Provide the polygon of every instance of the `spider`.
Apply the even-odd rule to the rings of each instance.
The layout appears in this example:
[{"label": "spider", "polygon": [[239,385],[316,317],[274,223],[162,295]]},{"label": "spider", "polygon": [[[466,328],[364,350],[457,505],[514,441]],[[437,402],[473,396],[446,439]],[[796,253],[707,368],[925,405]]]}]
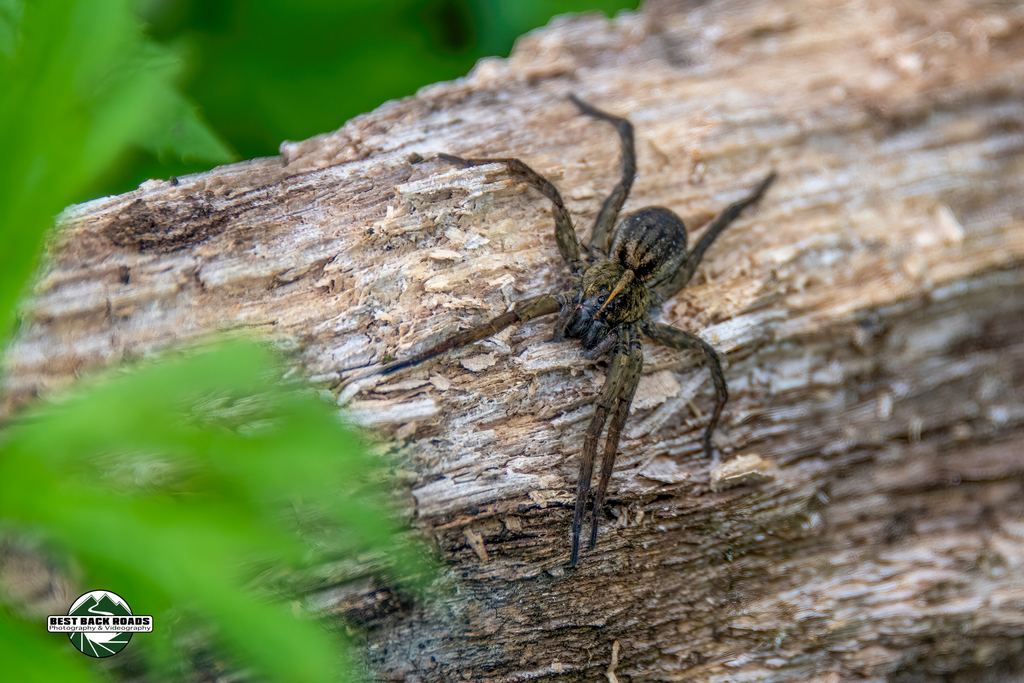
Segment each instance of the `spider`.
[{"label": "spider", "polygon": [[747,197],[723,210],[710,224],[692,251],[686,251],[687,236],[683,221],[666,207],[647,207],[626,215],[616,227],[617,216],[628,196],[636,174],[633,128],[629,121],[601,111],[570,94],[569,98],[584,115],[612,124],[618,132],[621,149],[621,178],[599,210],[584,259],[570,217],[557,187],[516,158],[466,159],[442,153],[433,158],[466,167],[501,163],[510,174],[538,190],[552,202],[557,246],[571,273],[564,291],[538,295],[517,302],[509,311],[485,323],[453,335],[417,355],[384,365],[379,372],[386,375],[418,364],[447,351],[487,338],[514,324],[520,324],[542,316],[557,314],[552,341],[580,339],[586,358],[593,360],[610,355],[607,376],[584,440],[572,525],[571,567],[578,565],[580,534],[589,498],[598,442],[608,424],[599,482],[593,502],[589,549],[596,545],[600,511],[613,469],[621,433],[642,372],[643,362],[641,336],[674,349],[700,351],[710,367],[717,400],[703,437],[705,455],[713,459],[712,436],[729,395],[717,351],[698,336],[655,321],[662,303],[688,284],[707,249],[742,210],[758,201],[777,177],[772,171]]}]

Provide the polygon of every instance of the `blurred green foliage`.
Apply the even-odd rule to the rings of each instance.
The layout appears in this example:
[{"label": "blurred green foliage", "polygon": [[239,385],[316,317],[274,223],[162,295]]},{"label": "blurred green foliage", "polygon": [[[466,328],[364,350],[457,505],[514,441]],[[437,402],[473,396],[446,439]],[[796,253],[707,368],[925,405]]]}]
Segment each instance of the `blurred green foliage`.
[{"label": "blurred green foliage", "polygon": [[71,201],[84,198],[90,187],[111,168],[126,148],[148,149],[158,154],[194,153],[213,163],[230,159],[228,149],[196,116],[195,109],[174,87],[182,69],[180,57],[146,38],[128,0],[31,0],[0,0],[0,145],[4,158],[0,183],[0,228],[4,245],[0,252],[0,338],[6,337],[13,304],[32,269],[41,236],[52,224],[53,216]]},{"label": "blurred green foliage", "polygon": [[[155,615],[155,632],[130,645],[148,649],[151,662],[165,667],[174,661],[169,613],[181,613],[217,627],[215,641],[235,664],[255,667],[265,676],[279,681],[319,681],[337,678],[344,651],[339,638],[243,585],[258,564],[298,567],[315,559],[296,533],[304,508],[312,506],[335,527],[331,552],[348,557],[367,552],[388,552],[397,577],[420,570],[415,555],[397,550],[382,493],[366,482],[378,466],[339,421],[334,408],[310,394],[278,386],[274,380],[285,374],[272,354],[257,345],[236,343],[168,360],[79,387],[68,397],[22,416],[6,430],[0,460],[0,518],[9,530],[33,530],[81,566],[91,588],[106,587],[124,596],[138,613]],[[68,644],[59,635],[52,635],[50,648]],[[22,662],[28,670],[46,661]]]},{"label": "blurred green foliage", "polygon": [[[386,556],[397,581],[424,571],[410,551],[400,549],[381,491],[366,483],[380,465],[341,427],[334,408],[306,393],[279,385],[283,370],[274,354],[256,345],[235,343],[82,384],[61,401],[24,412],[0,431],[0,534],[32,538],[92,588],[106,587],[123,595],[137,612],[155,615],[156,631],[131,643],[163,677],[179,666],[173,634],[199,628],[234,667],[250,667],[269,680],[314,681],[352,678],[342,640],[250,585],[255,564],[297,567],[319,559],[295,531],[314,518],[318,546],[328,537],[332,554]],[[516,36],[558,13],[591,9],[613,10],[637,4],[594,0],[218,0],[0,0],[0,149],[5,150],[0,198],[0,342],[10,336],[16,301],[32,271],[41,239],[62,207],[93,196],[133,189],[141,180],[196,171],[237,158],[274,154],[281,139],[300,139],[338,128],[346,119],[427,84],[463,75],[481,55],[506,54]],[[94,681],[101,670],[40,623],[24,621],[0,606],[0,632],[6,677],[22,681]]]},{"label": "blurred green foliage", "polygon": [[[300,140],[341,127],[345,121],[388,100],[408,96],[427,84],[464,76],[481,56],[507,56],[516,38],[561,13],[597,10],[609,13],[638,6],[638,1],[608,0],[292,0],[142,0],[141,9],[156,40],[189,58],[181,87],[241,158],[275,155],[282,140]],[[115,177],[107,178],[99,193],[124,192],[147,178],[161,178],[207,169],[202,158],[177,159],[136,148]]]}]

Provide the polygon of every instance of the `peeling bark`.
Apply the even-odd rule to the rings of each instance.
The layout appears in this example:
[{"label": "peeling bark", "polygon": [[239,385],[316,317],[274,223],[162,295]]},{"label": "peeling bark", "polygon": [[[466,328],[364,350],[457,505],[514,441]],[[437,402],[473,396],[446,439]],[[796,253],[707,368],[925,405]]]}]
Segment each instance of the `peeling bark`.
[{"label": "peeling bark", "polygon": [[740,218],[709,252],[696,278],[665,309],[664,320],[700,334],[722,353],[731,396],[715,444],[759,472],[712,476],[699,442],[711,401],[708,377],[691,358],[648,345],[644,377],[623,440],[598,547],[567,571],[568,535],[582,435],[604,372],[570,344],[548,343],[548,321],[540,319],[386,381],[363,380],[343,390],[358,418],[407,455],[419,532],[434,540],[449,569],[444,595],[428,605],[386,600],[375,583],[326,578],[308,601],[327,614],[357,611],[368,627],[368,666],[385,680],[470,680],[905,681],[1018,680],[1024,665],[1024,10],[1009,3],[799,0],[784,5],[756,0],[699,5],[649,1],[641,14],[561,19],[521,39],[509,60],[485,60],[468,76],[358,117],[334,133],[282,146],[281,153],[69,208],[7,360],[3,410],[69,384],[77,374],[229,327],[245,326],[289,342],[304,373],[337,388],[352,370],[405,354],[504,310],[517,299],[556,289],[563,275],[546,200],[490,168],[454,169],[438,162],[410,165],[409,155],[518,156],[561,188],[581,239],[617,176],[617,144],[611,128],[580,115],[564,97],[569,92],[635,123],[640,174],[624,210],[659,204],[676,210],[694,230],[774,168],[780,176],[757,211]]}]

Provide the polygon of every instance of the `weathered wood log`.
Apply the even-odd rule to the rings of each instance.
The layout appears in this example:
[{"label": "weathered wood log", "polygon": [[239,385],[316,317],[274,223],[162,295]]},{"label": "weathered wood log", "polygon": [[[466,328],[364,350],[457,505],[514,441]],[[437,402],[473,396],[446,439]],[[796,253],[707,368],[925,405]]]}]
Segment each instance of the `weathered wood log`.
[{"label": "weathered wood log", "polygon": [[414,476],[415,524],[450,568],[450,590],[435,601],[385,613],[373,606],[373,585],[323,585],[309,603],[327,613],[363,606],[369,667],[386,680],[466,680],[921,681],[1010,680],[1024,669],[1024,11],[1011,5],[967,2],[798,0],[783,5],[758,0],[707,5],[650,1],[640,14],[564,19],[521,39],[509,60],[485,60],[468,76],[356,118],[334,133],[281,147],[281,154],[164,182],[69,209],[7,361],[4,410],[70,383],[76,374],[232,326],[248,326],[292,343],[297,364],[316,381],[337,387],[358,368],[404,354],[498,313],[520,298],[555,289],[563,277],[547,200],[490,167],[460,170],[435,162],[410,165],[411,155],[518,156],[562,188],[581,239],[617,176],[618,147],[609,126],[581,116],[564,97],[570,92],[635,123],[640,173],[627,207],[670,206],[695,229],[774,167],[780,178],[759,208],[733,225],[710,251],[694,282],[667,305],[665,320],[702,335],[723,353],[731,396],[716,444],[726,454],[762,457],[767,480],[715,491],[699,440],[711,402],[706,371],[675,353],[649,345],[646,373],[624,436],[599,545],[568,571],[568,531],[582,436],[604,371],[570,343],[550,344],[547,320],[535,321],[386,381],[351,384],[342,392],[358,418],[404,452]]}]

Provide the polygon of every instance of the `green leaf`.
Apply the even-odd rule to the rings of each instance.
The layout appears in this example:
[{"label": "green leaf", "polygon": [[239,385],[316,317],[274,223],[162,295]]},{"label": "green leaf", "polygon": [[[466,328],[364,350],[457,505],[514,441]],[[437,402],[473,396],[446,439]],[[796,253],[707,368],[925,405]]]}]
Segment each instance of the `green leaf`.
[{"label": "green leaf", "polygon": [[34,530],[75,559],[93,584],[117,591],[140,613],[156,616],[157,629],[139,641],[171,636],[159,629],[159,617],[169,609],[183,610],[214,626],[217,641],[239,660],[277,681],[320,681],[338,677],[344,643],[307,618],[299,618],[261,592],[241,588],[257,562],[297,567],[310,552],[285,520],[287,506],[311,507],[323,512],[324,523],[336,527],[337,548],[349,556],[369,552],[389,554],[397,575],[423,571],[416,556],[393,548],[396,528],[379,489],[368,484],[379,465],[341,424],[336,408],[304,392],[277,386],[271,379],[284,373],[272,354],[256,344],[235,343],[84,384],[58,403],[26,413],[7,431],[0,455],[0,517],[24,530]]},{"label": "green leaf", "polygon": [[0,180],[0,295],[0,339],[7,336],[14,304],[33,266],[41,236],[53,223],[53,217],[111,168],[116,159],[133,146],[220,163],[232,158],[227,146],[201,122],[194,107],[178,94],[175,85],[182,69],[181,59],[168,49],[146,39],[129,0],[34,0],[28,3],[0,0],[0,149],[4,150],[3,176]]},{"label": "green leaf", "polygon": [[18,32],[24,7],[22,0],[0,0],[0,55],[10,57],[15,51],[18,41]]},{"label": "green leaf", "polygon": [[[34,623],[19,618],[0,608],[0,641],[3,645],[5,653],[3,665],[5,679],[27,683],[51,683],[56,680],[65,683],[97,683],[98,679],[89,669],[87,660],[71,648],[66,635],[48,634],[42,621]],[[61,647],[55,647],[55,642],[60,643]]]},{"label": "green leaf", "polygon": [[223,164],[236,160],[236,155],[232,150],[208,125],[200,116],[196,106],[173,89],[167,89],[158,95],[163,104],[161,110],[152,122],[151,128],[139,145],[159,158],[174,157],[187,161],[198,161],[211,164]]}]

